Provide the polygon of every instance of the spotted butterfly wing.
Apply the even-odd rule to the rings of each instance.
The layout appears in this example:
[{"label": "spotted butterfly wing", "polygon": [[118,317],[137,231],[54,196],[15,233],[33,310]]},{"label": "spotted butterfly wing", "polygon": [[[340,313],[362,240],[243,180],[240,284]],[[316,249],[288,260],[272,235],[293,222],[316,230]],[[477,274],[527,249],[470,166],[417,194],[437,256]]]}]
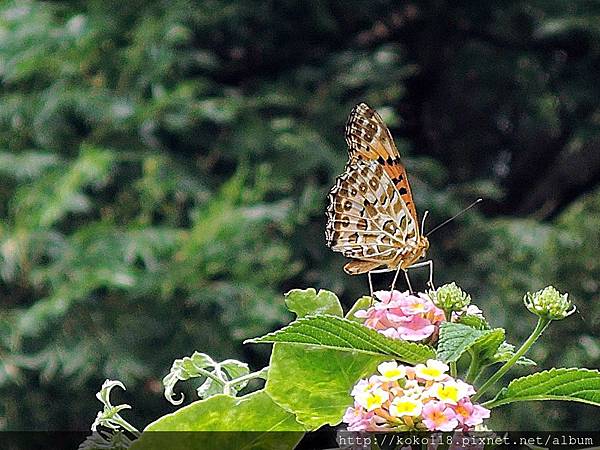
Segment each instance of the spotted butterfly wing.
[{"label": "spotted butterfly wing", "polygon": [[348,118],[345,129],[345,137],[348,147],[350,161],[358,159],[375,160],[382,165],[385,171],[396,187],[402,199],[406,204],[413,218],[417,221],[417,215],[405,168],[401,161],[400,156],[389,130],[378,113],[363,102],[354,107]]},{"label": "spotted butterfly wing", "polygon": [[354,107],[346,126],[346,138],[349,148],[350,159],[343,174],[337,180],[329,195],[328,218],[326,236],[328,246],[353,260],[343,268],[350,274],[365,273],[381,266],[391,269],[399,267],[404,269],[423,256],[428,246],[428,240],[420,235],[416,213],[405,171],[390,133],[379,115],[363,103]]}]

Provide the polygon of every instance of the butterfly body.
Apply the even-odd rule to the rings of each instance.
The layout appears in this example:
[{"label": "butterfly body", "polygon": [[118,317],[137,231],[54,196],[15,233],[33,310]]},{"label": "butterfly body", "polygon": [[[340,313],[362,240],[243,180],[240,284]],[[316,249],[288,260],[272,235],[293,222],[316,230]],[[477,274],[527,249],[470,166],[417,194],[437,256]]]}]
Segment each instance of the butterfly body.
[{"label": "butterfly body", "polygon": [[369,272],[378,268],[394,270],[399,268],[405,270],[425,255],[430,243],[421,233],[405,169],[390,133],[378,113],[362,102],[353,109],[346,126],[346,140],[348,144],[350,159],[343,174],[339,176],[329,194],[326,234],[327,246],[353,260],[343,267],[346,272],[353,275]]}]

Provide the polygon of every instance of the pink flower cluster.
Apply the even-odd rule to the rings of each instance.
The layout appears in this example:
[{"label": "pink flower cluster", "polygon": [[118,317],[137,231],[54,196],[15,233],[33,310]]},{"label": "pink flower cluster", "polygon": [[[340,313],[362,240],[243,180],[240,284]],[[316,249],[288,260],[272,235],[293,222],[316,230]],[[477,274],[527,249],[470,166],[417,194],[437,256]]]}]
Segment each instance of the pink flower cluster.
[{"label": "pink flower cluster", "polygon": [[434,304],[428,295],[421,293],[414,295],[407,291],[402,293],[395,290],[393,291],[378,291],[373,294],[379,300],[366,310],[361,310],[354,312],[357,318],[365,319],[364,325],[374,329],[389,337],[411,341],[420,341],[430,337],[436,332],[439,324],[445,320],[444,312]]},{"label": "pink flower cluster", "polygon": [[350,431],[406,431],[410,430],[437,431],[471,430],[490,415],[489,410],[471,402],[470,397],[476,392],[472,386],[447,374],[448,365],[436,360],[428,360],[426,364],[420,364],[414,367],[399,365],[394,361],[384,362],[378,366],[378,373],[367,379],[360,380],[354,387],[351,394],[354,398],[354,406],[348,408],[343,418]]}]

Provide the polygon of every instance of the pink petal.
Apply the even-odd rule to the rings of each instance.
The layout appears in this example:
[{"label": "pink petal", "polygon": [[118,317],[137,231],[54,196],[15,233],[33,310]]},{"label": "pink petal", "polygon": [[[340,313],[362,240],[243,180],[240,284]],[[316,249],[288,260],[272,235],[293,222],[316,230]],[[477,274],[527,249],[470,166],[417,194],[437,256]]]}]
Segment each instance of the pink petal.
[{"label": "pink petal", "polygon": [[412,320],[396,327],[399,335],[402,339],[411,340],[421,340],[431,336],[435,330],[435,326],[431,324],[431,322],[419,316],[413,316]]}]

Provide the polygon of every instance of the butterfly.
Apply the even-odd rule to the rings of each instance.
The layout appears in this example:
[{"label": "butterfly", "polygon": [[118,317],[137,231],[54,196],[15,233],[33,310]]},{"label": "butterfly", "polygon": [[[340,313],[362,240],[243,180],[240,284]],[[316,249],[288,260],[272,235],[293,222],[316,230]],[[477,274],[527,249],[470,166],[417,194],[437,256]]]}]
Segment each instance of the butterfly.
[{"label": "butterfly", "polygon": [[429,247],[429,242],[419,228],[418,218],[406,171],[390,132],[379,114],[365,103],[360,103],[354,107],[348,119],[345,130],[345,138],[348,146],[349,160],[342,175],[338,177],[328,196],[329,204],[327,210],[326,242],[331,249],[351,259],[344,267],[345,272],[352,275],[370,273],[382,267],[378,272],[396,270],[396,278],[400,270],[406,271],[424,256]]}]

